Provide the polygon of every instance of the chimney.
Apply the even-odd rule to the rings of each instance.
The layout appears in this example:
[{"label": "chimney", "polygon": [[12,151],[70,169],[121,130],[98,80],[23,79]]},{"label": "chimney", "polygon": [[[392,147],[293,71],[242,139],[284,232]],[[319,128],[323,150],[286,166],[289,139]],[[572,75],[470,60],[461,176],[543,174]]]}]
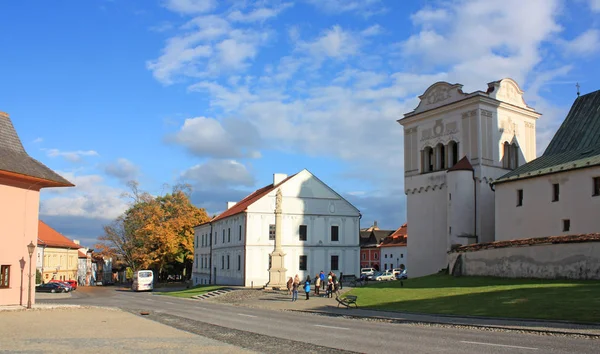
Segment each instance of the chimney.
[{"label": "chimney", "polygon": [[73,240],[74,243],[78,245],[80,245],[80,240]]},{"label": "chimney", "polygon": [[378,228],[378,224],[376,220],[375,219],[373,227],[377,229]]},{"label": "chimney", "polygon": [[286,174],[275,173],[277,174],[273,174],[273,185],[275,186],[282,182],[282,181],[288,177]]},{"label": "chimney", "polygon": [[233,202],[229,201],[231,202],[227,202],[227,209],[229,209],[235,205],[237,204],[237,202]]}]

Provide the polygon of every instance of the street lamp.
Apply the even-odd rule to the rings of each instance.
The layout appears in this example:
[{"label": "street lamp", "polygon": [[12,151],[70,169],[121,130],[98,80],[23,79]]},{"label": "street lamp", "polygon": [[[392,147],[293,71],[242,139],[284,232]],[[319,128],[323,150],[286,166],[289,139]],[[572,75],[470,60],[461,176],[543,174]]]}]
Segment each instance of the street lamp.
[{"label": "street lamp", "polygon": [[27,246],[29,257],[29,277],[28,296],[27,309],[31,309],[31,290],[32,270],[32,265],[31,267],[33,253],[36,247],[36,245],[34,245],[32,241]]}]

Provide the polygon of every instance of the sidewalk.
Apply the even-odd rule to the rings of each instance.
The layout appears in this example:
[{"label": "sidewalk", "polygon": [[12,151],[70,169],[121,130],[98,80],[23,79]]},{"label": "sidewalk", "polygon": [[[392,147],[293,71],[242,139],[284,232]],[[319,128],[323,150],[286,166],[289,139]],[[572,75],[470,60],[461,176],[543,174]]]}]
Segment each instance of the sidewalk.
[{"label": "sidewalk", "polygon": [[[409,323],[422,323],[444,325],[480,327],[537,332],[544,332],[586,336],[600,338],[600,325],[590,325],[556,321],[535,320],[500,318],[472,317],[398,312],[364,309],[360,309],[360,297],[357,302],[358,310],[353,307],[348,309],[341,305],[338,309],[338,303],[335,298],[315,297],[311,291],[310,300],[305,300],[304,292],[299,292],[298,301],[292,303],[291,296],[287,292],[265,291],[263,296],[243,301],[240,305],[245,306],[277,310],[298,311],[338,316],[349,316],[363,318],[371,318]],[[342,295],[351,288],[346,288],[341,291]]]},{"label": "sidewalk", "polygon": [[41,311],[5,311],[0,310],[0,333],[2,337],[1,351],[14,352],[52,352],[63,353],[74,352],[128,352],[135,353],[144,352],[167,353],[255,353],[225,343],[173,328],[120,310],[108,308],[87,308],[74,305],[70,306],[48,306],[40,305],[33,308]]}]

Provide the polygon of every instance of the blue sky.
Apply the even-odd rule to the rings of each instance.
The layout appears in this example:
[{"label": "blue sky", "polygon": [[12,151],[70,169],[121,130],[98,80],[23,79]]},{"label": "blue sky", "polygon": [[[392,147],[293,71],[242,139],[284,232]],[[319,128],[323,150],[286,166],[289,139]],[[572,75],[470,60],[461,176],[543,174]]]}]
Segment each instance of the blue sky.
[{"label": "blue sky", "polygon": [[537,124],[538,154],[544,149],[574,100],[578,81],[583,94],[600,89],[600,0],[460,1],[336,0],[258,1],[174,0],[156,1],[92,0],[86,1],[7,1],[0,3],[0,48],[0,110],[9,113],[28,153],[75,183],[76,188],[43,190],[39,216],[57,230],[91,247],[104,226],[127,208],[126,181],[138,180],[142,189],[158,195],[180,181],[194,185],[193,202],[212,214],[222,211],[227,201],[234,201],[271,182],[273,173],[292,174],[306,168],[361,209],[363,227],[378,219],[380,227],[395,229],[406,221],[403,187],[403,133],[396,120],[416,107],[420,93],[438,80],[464,84],[463,91],[485,90],[488,82],[507,77],[515,79],[525,91],[524,100],[543,114]]}]

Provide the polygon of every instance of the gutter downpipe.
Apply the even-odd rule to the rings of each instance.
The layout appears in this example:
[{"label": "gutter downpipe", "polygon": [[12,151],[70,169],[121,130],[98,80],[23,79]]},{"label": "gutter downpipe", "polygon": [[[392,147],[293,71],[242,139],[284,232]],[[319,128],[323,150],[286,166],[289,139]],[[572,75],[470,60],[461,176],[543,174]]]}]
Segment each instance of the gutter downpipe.
[{"label": "gutter downpipe", "polygon": [[212,281],[212,270],[213,244],[213,226],[212,222],[209,222],[210,226],[210,235],[209,240],[210,244],[209,259],[209,280],[208,284],[210,285]]},{"label": "gutter downpipe", "polygon": [[[246,268],[247,261],[246,263],[247,247],[247,239],[248,217],[248,213],[246,213],[245,216],[245,222],[244,235],[242,239],[243,245],[243,265],[244,265],[242,269],[243,286],[246,287],[246,281],[247,273]],[[253,285],[252,283],[252,287],[253,289]]]},{"label": "gutter downpipe", "polygon": [[472,169],[472,176],[474,183],[474,231],[473,235],[474,235],[476,239],[476,244],[479,240],[479,236],[477,234],[477,196],[476,198],[477,190],[477,179],[475,175],[474,169]]}]

